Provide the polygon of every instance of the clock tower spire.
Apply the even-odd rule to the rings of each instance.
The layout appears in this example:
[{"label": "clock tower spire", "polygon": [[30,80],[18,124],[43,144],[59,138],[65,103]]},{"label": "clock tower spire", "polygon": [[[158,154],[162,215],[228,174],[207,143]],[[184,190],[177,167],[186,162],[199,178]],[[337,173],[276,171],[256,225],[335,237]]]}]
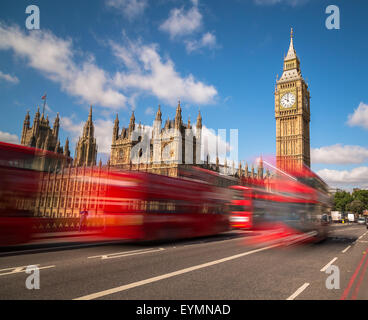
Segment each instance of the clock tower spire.
[{"label": "clock tower spire", "polygon": [[276,141],[276,151],[277,165],[280,169],[288,171],[295,170],[304,166],[310,167],[310,95],[308,87],[302,76],[300,66],[300,61],[294,48],[294,38],[293,29],[291,29],[290,42],[289,49],[284,59],[283,70],[282,76],[276,81],[275,96]]}]

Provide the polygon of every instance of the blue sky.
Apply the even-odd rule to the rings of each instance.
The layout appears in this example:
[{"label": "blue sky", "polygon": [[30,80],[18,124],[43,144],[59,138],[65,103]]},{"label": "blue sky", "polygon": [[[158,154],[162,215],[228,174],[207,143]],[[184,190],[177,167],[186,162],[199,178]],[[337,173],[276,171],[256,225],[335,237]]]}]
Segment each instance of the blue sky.
[{"label": "blue sky", "polygon": [[[215,129],[239,129],[239,159],[250,162],[260,155],[275,155],[274,91],[276,75],[282,75],[283,58],[289,46],[290,28],[294,28],[294,45],[301,62],[302,75],[308,82],[311,93],[311,130],[312,168],[333,186],[351,187],[356,186],[368,187],[368,96],[366,76],[368,72],[366,32],[368,28],[368,3],[364,0],[349,1],[299,0],[167,0],[31,1],[40,8],[40,30],[26,30],[25,25],[27,1],[2,0],[0,14],[0,93],[1,99],[0,140],[17,141],[21,133],[22,122],[28,109],[32,120],[38,104],[42,106],[41,96],[47,91],[49,116],[52,122],[58,111],[62,119],[60,136],[62,146],[68,136],[72,141],[72,148],[82,129],[81,125],[87,118],[90,103],[94,106],[94,117],[101,158],[106,158],[110,148],[112,123],[118,111],[121,125],[128,125],[131,112],[134,108],[137,121],[151,125],[159,103],[165,120],[174,117],[178,98],[182,103],[184,122],[189,118],[194,123],[200,107],[205,127]],[[329,30],[325,27],[326,7],[331,4],[338,5],[341,14],[339,30]]]}]

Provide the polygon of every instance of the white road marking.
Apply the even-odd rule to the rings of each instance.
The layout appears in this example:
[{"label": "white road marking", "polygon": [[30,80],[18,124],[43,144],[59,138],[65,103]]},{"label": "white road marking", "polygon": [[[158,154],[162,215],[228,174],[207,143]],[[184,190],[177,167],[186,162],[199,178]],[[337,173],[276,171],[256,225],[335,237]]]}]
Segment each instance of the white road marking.
[{"label": "white road marking", "polygon": [[204,244],[207,245],[217,244],[221,242],[225,242],[240,241],[244,240],[244,237],[239,236],[239,237],[232,238],[219,240],[209,241],[208,240],[206,241],[195,242],[195,243],[184,244],[181,246],[179,247],[183,247],[196,246]]},{"label": "white road marking", "polygon": [[342,249],[342,253],[344,253],[348,251],[349,249],[350,247],[351,249],[351,245],[348,246],[348,247],[343,250]]},{"label": "white road marking", "polygon": [[65,245],[54,246],[43,248],[25,250],[17,251],[12,251],[1,253],[0,252],[0,257],[5,256],[14,255],[12,254],[20,255],[24,253],[26,253],[25,254],[34,252],[37,253],[41,253],[46,251],[55,250],[61,251],[65,249],[74,248],[92,247],[110,244],[114,244],[118,242],[121,242],[121,240],[117,240],[113,241],[99,242],[92,243],[73,245],[69,245],[63,246]]},{"label": "white road marking", "polygon": [[362,239],[368,232],[367,230],[366,232],[359,237],[355,242],[364,243],[368,242],[368,241],[363,240],[359,240]]},{"label": "white road marking", "polygon": [[123,291],[144,285],[173,277],[179,275],[187,273],[215,265],[229,261],[249,255],[255,253],[263,251],[279,246],[279,244],[273,245],[249,251],[217,260],[198,265],[183,269],[173,272],[150,278],[136,282],[95,293],[84,296],[74,299],[75,300],[90,300],[102,297],[108,295]]},{"label": "white road marking", "polygon": [[336,261],[338,258],[336,257],[334,258],[319,271],[324,272],[328,269],[328,268],[331,264],[332,266],[332,263]]},{"label": "white road marking", "polygon": [[293,300],[307,288],[310,284],[311,283],[306,283],[304,284],[298,289],[289,297],[285,300]]},{"label": "white road marking", "polygon": [[[0,271],[0,276],[15,274],[25,272],[27,267],[28,266],[20,266],[22,267],[17,267],[2,269]],[[55,267],[55,265],[52,265],[48,266],[40,267],[38,268],[39,270],[51,268]],[[2,273],[2,271],[7,271],[9,270],[13,270],[9,272]],[[37,266],[39,266],[39,264],[34,265]]]},{"label": "white road marking", "polygon": [[347,228],[342,230],[330,230],[330,233],[337,232],[343,232],[355,229],[357,228],[349,227],[351,228]]},{"label": "white road marking", "polygon": [[106,259],[110,259],[124,257],[134,255],[138,255],[148,253],[161,251],[165,250],[164,248],[160,248],[156,249],[152,248],[153,249],[142,249],[138,250],[121,252],[103,255],[94,256],[88,257],[89,259],[96,258],[101,258],[102,260]]}]

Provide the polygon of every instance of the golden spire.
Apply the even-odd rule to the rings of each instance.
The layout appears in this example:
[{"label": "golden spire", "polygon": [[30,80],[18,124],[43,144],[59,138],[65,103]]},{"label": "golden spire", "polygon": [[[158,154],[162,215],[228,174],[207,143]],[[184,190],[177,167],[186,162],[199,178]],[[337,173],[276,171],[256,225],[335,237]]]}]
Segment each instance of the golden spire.
[{"label": "golden spire", "polygon": [[296,57],[296,53],[294,48],[293,39],[293,28],[291,28],[290,40],[290,44],[289,49],[285,58],[283,59],[286,60],[295,59]]}]

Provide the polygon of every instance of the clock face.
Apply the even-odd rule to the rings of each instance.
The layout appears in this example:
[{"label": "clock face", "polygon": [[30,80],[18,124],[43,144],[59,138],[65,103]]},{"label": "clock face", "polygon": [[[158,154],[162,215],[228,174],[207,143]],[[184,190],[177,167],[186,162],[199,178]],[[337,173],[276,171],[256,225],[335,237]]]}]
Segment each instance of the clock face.
[{"label": "clock face", "polygon": [[295,95],[293,93],[289,92],[282,96],[281,101],[281,105],[285,108],[289,108],[293,106],[296,100]]}]

